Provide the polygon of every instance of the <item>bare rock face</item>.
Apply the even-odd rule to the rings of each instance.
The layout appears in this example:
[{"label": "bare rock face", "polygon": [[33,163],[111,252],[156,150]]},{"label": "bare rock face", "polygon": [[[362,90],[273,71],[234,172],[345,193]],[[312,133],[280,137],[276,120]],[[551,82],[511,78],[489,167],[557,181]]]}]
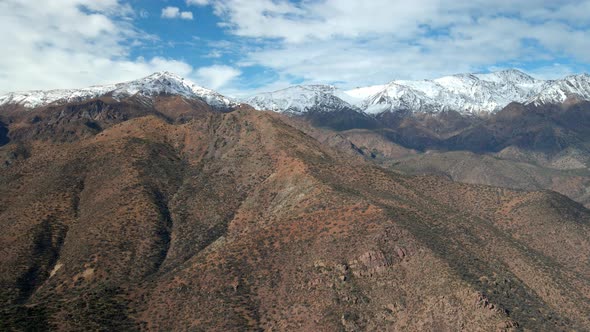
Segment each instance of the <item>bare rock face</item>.
[{"label": "bare rock face", "polygon": [[369,251],[359,257],[359,261],[366,267],[370,269],[373,268],[385,267],[390,265],[390,264],[383,253],[384,252],[378,251],[372,251],[374,252]]},{"label": "bare rock face", "polygon": [[368,251],[359,256],[354,262],[353,260],[352,268],[356,276],[364,276],[366,275],[371,276],[385,271],[392,263],[385,255],[382,251],[378,250]]}]

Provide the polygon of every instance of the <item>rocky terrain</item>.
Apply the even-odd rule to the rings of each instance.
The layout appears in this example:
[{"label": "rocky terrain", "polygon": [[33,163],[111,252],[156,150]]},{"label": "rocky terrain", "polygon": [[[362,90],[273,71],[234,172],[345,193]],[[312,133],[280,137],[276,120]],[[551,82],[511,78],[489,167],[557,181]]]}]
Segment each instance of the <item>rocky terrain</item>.
[{"label": "rocky terrain", "polygon": [[563,194],[590,207],[590,171],[587,169],[563,170],[540,166],[533,164],[505,159],[492,155],[480,155],[469,152],[458,152],[435,152],[411,156],[398,159],[387,159],[383,164],[408,174],[436,174],[456,181],[475,184],[484,184],[499,187],[530,190],[538,190],[549,189]]},{"label": "rocky terrain", "polygon": [[[12,103],[0,107],[0,221],[3,231],[0,235],[0,330],[169,330],[440,331],[540,331],[587,330],[590,326],[590,210],[554,191],[528,191],[454,182],[441,176],[403,174],[396,170],[424,156],[422,150],[393,141],[399,128],[365,128],[340,131],[319,127],[305,119],[234,104],[223,110],[201,99],[163,91],[146,95],[142,93],[119,97],[108,94],[70,102],[58,101],[32,108]],[[576,141],[585,134],[569,128],[567,120],[581,103],[565,107],[554,132]],[[476,123],[492,133],[502,133],[498,117]],[[529,118],[531,125],[522,137],[546,132]],[[453,137],[453,120],[434,120],[448,125],[440,136]],[[424,124],[422,132],[437,135]],[[540,150],[554,151],[551,143]],[[506,142],[530,142],[522,138]],[[425,117],[414,123],[429,123]]]},{"label": "rocky terrain", "polygon": [[[586,74],[568,76],[562,79],[545,81],[536,79],[515,69],[485,74],[460,74],[432,80],[414,81],[393,81],[389,84],[343,91],[333,88],[323,90],[328,97],[307,99],[307,104],[297,113],[285,112],[293,118],[292,124],[316,138],[348,153],[362,156],[378,163],[409,174],[435,174],[445,176],[457,181],[522,189],[546,189],[555,190],[588,206],[590,202],[588,189],[590,160],[589,112],[590,108],[590,77]],[[349,121],[342,127],[333,127],[334,120],[321,122],[305,110],[320,110],[334,118],[347,118],[339,115],[337,110],[324,101],[333,97],[368,117],[363,121]],[[276,101],[287,103],[293,100],[292,95],[271,93],[258,96],[265,103],[253,103],[258,110],[264,108],[284,113],[279,103],[273,108],[269,106]],[[314,87],[298,87],[305,90],[315,91]]]}]

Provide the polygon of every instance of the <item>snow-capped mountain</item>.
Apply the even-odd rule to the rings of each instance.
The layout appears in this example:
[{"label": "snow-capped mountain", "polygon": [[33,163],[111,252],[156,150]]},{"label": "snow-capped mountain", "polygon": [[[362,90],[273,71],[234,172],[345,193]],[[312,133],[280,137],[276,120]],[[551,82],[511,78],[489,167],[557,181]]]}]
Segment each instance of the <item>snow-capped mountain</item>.
[{"label": "snow-capped mountain", "polygon": [[590,100],[590,74],[582,74],[580,75],[571,75],[559,80],[554,80],[546,81],[542,86],[538,94],[535,95],[527,101],[527,104],[533,104],[538,105],[564,102],[568,97],[573,96],[586,100]]},{"label": "snow-capped mountain", "polygon": [[[330,112],[343,110],[376,115],[385,112],[412,112],[435,113],[452,110],[465,114],[483,114],[498,111],[512,102],[537,105],[563,103],[570,95],[585,100],[590,100],[590,75],[586,74],[568,76],[558,80],[539,80],[517,70],[506,70],[485,74],[459,74],[431,80],[396,80],[384,85],[378,85],[343,91],[333,86],[325,85],[299,85],[272,92],[259,94],[243,100],[257,109],[298,114],[313,112]],[[103,96],[109,96],[118,99],[134,96],[151,97],[162,94],[179,95],[188,98],[198,98],[216,108],[229,108],[237,106],[238,102],[169,72],[158,72],[146,77],[128,82],[77,89],[66,89],[42,91],[12,92],[0,97],[0,105],[11,104],[19,104],[31,108],[57,103],[75,102]]]},{"label": "snow-capped mountain", "polygon": [[136,80],[117,84],[94,86],[86,88],[76,89],[65,89],[42,91],[38,90],[23,92],[15,92],[9,93],[0,97],[0,105],[11,104],[20,104],[28,108],[33,108],[48,105],[54,103],[62,103],[75,102],[108,95],[116,99],[121,99],[126,97],[135,96],[151,97],[157,95],[164,94],[179,95],[188,98],[198,98],[215,107],[224,108],[235,106],[236,102],[212,90],[207,89],[200,86],[175,74],[167,72],[158,72],[149,76]]},{"label": "snow-capped mountain", "polygon": [[[462,113],[473,114],[494,112],[503,108],[511,102],[524,102],[541,92],[544,81],[537,80],[515,69],[486,74],[461,74],[443,77],[433,80],[411,81],[397,80],[383,86],[376,93],[369,95],[361,102],[360,107],[368,113],[375,114],[388,111],[402,111],[436,113],[442,111],[454,110]],[[362,92],[373,92],[380,87],[375,87],[358,89],[347,91],[347,93],[357,97],[362,97]]]},{"label": "snow-capped mountain", "polygon": [[259,94],[244,101],[259,109],[264,109],[298,114],[317,109],[330,110],[331,104],[338,100],[337,105],[347,104],[366,113],[375,115],[385,112],[408,112],[435,113],[451,110],[470,115],[492,113],[500,110],[512,102],[528,104],[559,103],[563,102],[570,96],[574,95],[581,99],[590,100],[590,75],[586,74],[569,76],[563,79],[546,81],[536,79],[520,71],[512,69],[483,74],[459,74],[431,80],[410,81],[406,80],[396,80],[384,85],[378,85],[342,91],[334,87],[318,85],[308,86],[297,86],[274,92]]},{"label": "snow-capped mountain", "polygon": [[341,98],[350,97],[333,86],[325,85],[310,85],[304,86],[298,85],[273,92],[263,93],[245,99],[244,102],[249,104],[258,110],[270,110],[278,112],[285,112],[293,114],[301,114],[313,111],[325,111],[329,112],[343,109],[362,111]]}]

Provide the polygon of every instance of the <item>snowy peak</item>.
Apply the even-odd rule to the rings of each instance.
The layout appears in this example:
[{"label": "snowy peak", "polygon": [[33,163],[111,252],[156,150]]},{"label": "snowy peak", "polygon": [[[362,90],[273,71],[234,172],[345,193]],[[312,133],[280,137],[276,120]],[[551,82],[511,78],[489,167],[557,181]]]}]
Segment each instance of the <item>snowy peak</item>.
[{"label": "snowy peak", "polygon": [[277,112],[284,112],[294,114],[301,114],[309,112],[321,112],[336,111],[345,109],[361,111],[340,97],[349,97],[333,86],[327,85],[298,85],[272,92],[263,93],[247,98],[244,101],[258,110],[269,110]]},{"label": "snowy peak", "polygon": [[590,74],[581,74],[579,75],[571,75],[559,80],[554,80],[546,81],[539,93],[535,95],[527,101],[527,103],[537,105],[561,103],[571,97],[575,97],[584,100],[590,100]]},{"label": "snowy peak", "polygon": [[93,86],[87,88],[77,89],[67,89],[40,91],[15,92],[0,96],[0,105],[11,104],[20,104],[29,108],[44,106],[54,103],[63,103],[76,102],[108,95],[118,100],[124,98],[134,96],[139,96],[149,98],[160,94],[179,95],[188,98],[197,98],[202,100],[212,106],[220,108],[228,108],[236,105],[236,102],[212,90],[207,89],[200,86],[175,74],[168,72],[157,72],[146,77],[137,80],[116,84]]},{"label": "snowy peak", "polygon": [[326,111],[344,106],[375,115],[385,112],[418,113],[435,113],[452,110],[467,115],[475,115],[496,112],[513,102],[528,104],[561,103],[571,96],[590,101],[590,75],[586,74],[568,76],[563,79],[550,81],[538,80],[518,70],[509,69],[490,73],[460,74],[447,76],[431,80],[395,80],[387,84],[356,88],[352,90],[342,91],[332,86],[313,85],[307,86],[297,86],[273,92],[260,94],[245,100],[256,108],[297,114],[320,109]]},{"label": "snowy peak", "polygon": [[[192,82],[186,81],[180,76],[167,72],[158,72],[143,78],[129,82],[116,84],[112,93],[115,98],[124,97],[138,94],[145,96],[149,96],[161,94],[172,94],[190,97],[194,94],[192,90],[196,87]],[[215,93],[212,91],[208,91],[205,93]]]},{"label": "snowy peak", "polygon": [[[362,109],[368,113],[377,114],[384,112],[411,112],[434,113],[451,110],[457,111],[464,114],[478,114],[495,112],[503,108],[512,102],[541,104],[546,103],[562,103],[570,96],[575,96],[582,99],[590,100],[590,75],[586,74],[569,76],[561,80],[548,81],[538,80],[518,70],[511,69],[496,72],[481,74],[460,74],[442,77],[434,80],[408,81],[397,80],[385,85],[347,91],[350,95],[365,98],[360,104]],[[363,92],[371,93],[364,96]]]},{"label": "snowy peak", "polygon": [[366,113],[373,114],[377,114],[394,109],[400,111],[411,111],[417,108],[423,108],[428,101],[434,103],[434,100],[428,94],[428,89],[421,90],[410,87],[402,82],[397,81],[387,84],[383,90],[366,98],[360,106]]},{"label": "snowy peak", "polygon": [[[272,92],[263,93],[247,98],[245,102],[260,110],[268,110],[298,114],[310,112],[331,112],[341,110],[378,114],[385,112],[422,113],[435,113],[452,110],[467,115],[496,112],[512,102],[537,105],[562,103],[571,97],[583,100],[590,100],[590,74],[569,75],[562,79],[545,81],[536,79],[518,70],[511,69],[496,72],[480,74],[458,74],[430,80],[395,80],[387,84],[360,88],[344,91],[330,85],[299,85]],[[31,108],[59,103],[77,102],[103,96],[109,96],[118,100],[133,96],[149,99],[161,94],[178,95],[187,98],[201,99],[213,107],[225,109],[236,107],[238,103],[214,91],[200,86],[173,73],[167,72],[157,72],[143,78],[123,83],[95,86],[79,89],[68,89],[40,91],[15,92],[0,96],[0,105],[11,104],[19,104]]]},{"label": "snowy peak", "polygon": [[226,97],[212,90],[200,86],[176,74],[164,71],[165,72],[157,72],[144,78],[130,82],[117,84],[117,88],[113,93],[113,97],[125,97],[135,95],[151,96],[163,94],[178,95],[188,98],[198,98],[203,100],[212,106],[216,107],[225,108],[237,105],[237,103]]},{"label": "snowy peak", "polygon": [[[507,70],[488,74],[460,74],[442,77],[437,79],[415,81],[399,80],[393,81],[386,85],[382,86],[381,90],[365,97],[364,101],[360,104],[361,108],[368,113],[377,114],[384,112],[411,112],[434,113],[451,110],[469,114],[478,114],[496,111],[514,101],[524,102],[534,95],[542,82],[536,80],[530,76],[516,70]],[[346,92],[357,97],[364,91],[371,92],[372,88],[360,88]]]}]

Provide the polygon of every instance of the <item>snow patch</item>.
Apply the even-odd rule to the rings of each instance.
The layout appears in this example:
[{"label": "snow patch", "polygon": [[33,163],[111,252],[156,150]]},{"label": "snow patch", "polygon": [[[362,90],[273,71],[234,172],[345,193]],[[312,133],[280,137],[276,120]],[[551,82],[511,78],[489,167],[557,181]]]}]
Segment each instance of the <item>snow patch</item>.
[{"label": "snow patch", "polygon": [[350,98],[347,95],[333,86],[327,85],[299,85],[276,91],[259,94],[245,99],[244,102],[249,104],[257,110],[269,110],[277,112],[284,112],[294,114],[302,114],[310,111],[331,112],[346,109],[361,112],[358,108],[341,98]]}]

